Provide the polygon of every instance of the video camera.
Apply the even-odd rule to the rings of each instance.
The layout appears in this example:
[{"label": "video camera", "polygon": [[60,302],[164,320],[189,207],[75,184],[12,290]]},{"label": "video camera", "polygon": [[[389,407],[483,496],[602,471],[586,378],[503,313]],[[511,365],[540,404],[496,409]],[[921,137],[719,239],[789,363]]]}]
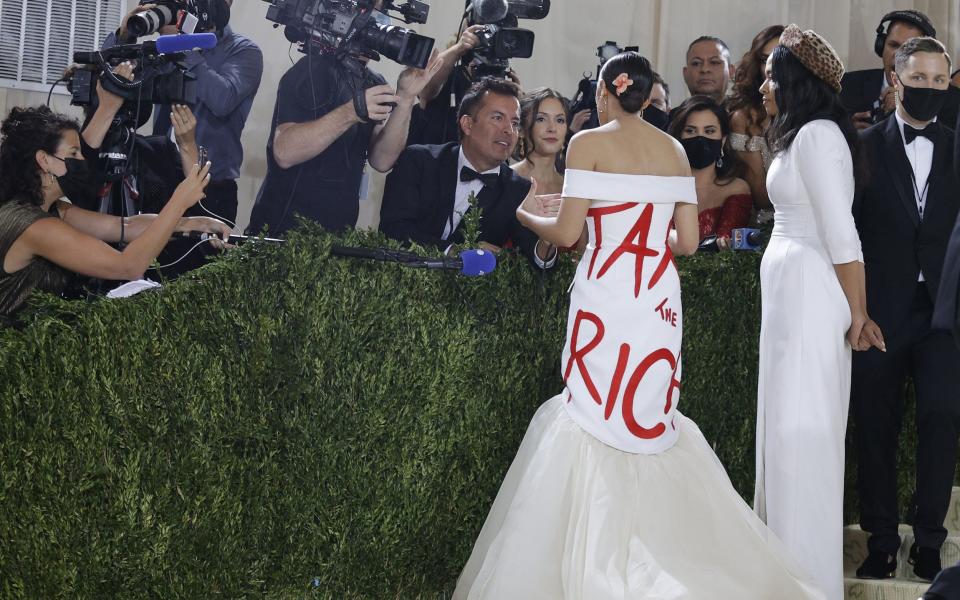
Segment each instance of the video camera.
[{"label": "video camera", "polygon": [[409,0],[398,6],[395,0],[349,0],[263,0],[271,3],[265,18],[285,27],[285,36],[292,43],[301,44],[301,51],[308,52],[314,49],[323,53],[333,53],[343,60],[359,55],[378,60],[381,55],[402,65],[420,68],[427,66],[435,41],[406,28],[379,23],[376,17],[377,12],[390,17],[389,11],[398,12],[394,17],[406,23],[426,24],[430,6],[418,0]]},{"label": "video camera", "polygon": [[486,76],[503,77],[509,67],[509,60],[515,58],[530,58],[534,52],[535,32],[517,27],[520,19],[542,19],[549,15],[551,0],[469,0],[465,10],[467,26],[480,25],[485,26],[479,34],[480,44],[463,59],[468,64],[473,64],[473,77],[476,81]]},{"label": "video camera", "polygon": [[151,35],[165,26],[176,25],[179,32],[190,34],[224,28],[229,20],[230,8],[223,0],[141,0],[140,4],[155,4],[155,6],[145,11],[134,15],[128,19],[127,29],[130,34],[139,38]]},{"label": "video camera", "polygon": [[597,85],[602,67],[608,60],[623,52],[639,51],[639,46],[628,46],[621,49],[615,41],[608,41],[598,47],[596,56],[600,59],[595,78],[591,73],[584,74],[583,79],[579,82],[577,91],[574,96],[571,108],[571,114],[575,114],[584,110],[591,110],[591,116],[583,126],[583,130],[599,127],[599,118],[597,112],[596,97]]},{"label": "video camera", "polygon": [[[101,149],[101,156],[106,167],[106,181],[118,181],[131,172],[132,164],[129,158],[136,130],[150,118],[154,104],[197,104],[196,77],[180,63],[185,57],[183,51],[193,47],[212,47],[217,43],[214,34],[164,36],[155,41],[117,46],[102,51],[75,52],[73,58],[78,66],[66,84],[72,96],[71,105],[90,107],[98,105],[97,82],[101,83],[104,89],[124,99],[124,103],[116,115]],[[135,61],[134,80],[128,81],[117,76],[111,71],[112,67],[124,61]],[[171,70],[165,65],[174,65]]]}]

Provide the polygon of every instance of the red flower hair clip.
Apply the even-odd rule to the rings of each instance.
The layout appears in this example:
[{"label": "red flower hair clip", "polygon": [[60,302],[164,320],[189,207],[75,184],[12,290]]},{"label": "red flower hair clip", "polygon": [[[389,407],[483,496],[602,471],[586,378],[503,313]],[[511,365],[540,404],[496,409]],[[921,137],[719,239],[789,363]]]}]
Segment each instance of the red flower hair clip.
[{"label": "red flower hair clip", "polygon": [[634,82],[626,73],[622,73],[613,81],[613,85],[616,89],[618,96],[622,95]]}]

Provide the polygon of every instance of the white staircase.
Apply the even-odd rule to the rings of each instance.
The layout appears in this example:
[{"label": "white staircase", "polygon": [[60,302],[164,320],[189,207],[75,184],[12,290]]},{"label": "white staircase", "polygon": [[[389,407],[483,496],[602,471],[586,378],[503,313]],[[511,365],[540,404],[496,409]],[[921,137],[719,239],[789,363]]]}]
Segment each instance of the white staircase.
[{"label": "white staircase", "polygon": [[[862,580],[855,577],[855,570],[867,556],[867,535],[857,525],[844,528],[844,556],[845,596],[846,600],[918,600],[930,585],[917,579],[907,561],[913,540],[912,528],[906,525],[900,525],[900,535],[903,541],[897,557],[898,563],[896,578],[886,580]],[[941,550],[941,559],[943,567],[952,566],[960,561],[960,487],[954,487],[950,507],[944,524],[948,531],[948,536]]]}]

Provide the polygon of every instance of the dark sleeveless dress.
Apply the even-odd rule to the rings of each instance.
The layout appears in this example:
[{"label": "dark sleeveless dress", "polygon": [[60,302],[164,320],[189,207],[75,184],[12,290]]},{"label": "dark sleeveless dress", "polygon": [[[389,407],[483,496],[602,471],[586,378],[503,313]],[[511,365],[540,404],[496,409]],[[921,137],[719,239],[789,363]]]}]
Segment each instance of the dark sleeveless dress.
[{"label": "dark sleeveless dress", "polygon": [[6,255],[12,245],[30,225],[44,218],[57,218],[55,214],[46,213],[38,206],[31,204],[25,200],[14,200],[0,205],[0,314],[8,315],[21,305],[34,289],[55,293],[61,292],[70,281],[70,273],[61,267],[45,259],[38,257],[25,267],[13,273],[7,273],[3,268]]}]

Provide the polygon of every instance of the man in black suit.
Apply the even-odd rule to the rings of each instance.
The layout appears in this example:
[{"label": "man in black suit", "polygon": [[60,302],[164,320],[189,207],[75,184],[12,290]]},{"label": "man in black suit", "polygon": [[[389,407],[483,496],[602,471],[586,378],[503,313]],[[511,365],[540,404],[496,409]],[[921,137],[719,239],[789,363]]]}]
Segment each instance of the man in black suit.
[{"label": "man in black suit", "polygon": [[[841,100],[852,116],[855,126],[861,130],[881,121],[895,110],[894,90],[890,83],[890,77],[894,67],[894,59],[897,49],[909,39],[922,36],[936,37],[936,30],[930,19],[922,12],[914,10],[898,10],[885,14],[877,28],[874,51],[882,60],[883,68],[847,72],[842,79]],[[948,99],[940,113],[940,120],[952,127],[960,106],[960,89],[951,86]]]},{"label": "man in black suit", "polygon": [[869,165],[870,179],[861,183],[853,209],[863,248],[866,278],[867,307],[885,335],[886,351],[872,350],[854,354],[850,403],[857,426],[858,476],[862,528],[870,533],[868,558],[857,571],[858,578],[892,578],[900,545],[896,476],[896,449],[903,408],[904,385],[908,375],[915,389],[918,436],[916,486],[911,512],[915,538],[909,557],[917,576],[930,581],[940,569],[940,549],[947,535],[943,523],[949,506],[960,428],[960,352],[945,332],[932,330],[931,320],[950,232],[960,207],[960,184],[953,170],[954,134],[935,119],[949,84],[950,59],[942,45],[933,38],[921,37],[906,41],[896,53],[893,81],[897,102],[895,114],[860,134]]},{"label": "man in black suit", "polygon": [[517,142],[520,123],[519,87],[512,82],[488,77],[473,85],[465,95],[458,113],[461,142],[441,145],[413,145],[404,150],[387,179],[381,209],[380,230],[390,237],[404,242],[409,241],[447,251],[454,245],[463,242],[462,217],[470,208],[470,195],[475,193],[481,214],[480,229],[481,247],[497,251],[509,240],[543,269],[552,267],[557,251],[520,224],[516,217],[516,209],[529,192],[531,182],[518,176],[505,164]]}]

